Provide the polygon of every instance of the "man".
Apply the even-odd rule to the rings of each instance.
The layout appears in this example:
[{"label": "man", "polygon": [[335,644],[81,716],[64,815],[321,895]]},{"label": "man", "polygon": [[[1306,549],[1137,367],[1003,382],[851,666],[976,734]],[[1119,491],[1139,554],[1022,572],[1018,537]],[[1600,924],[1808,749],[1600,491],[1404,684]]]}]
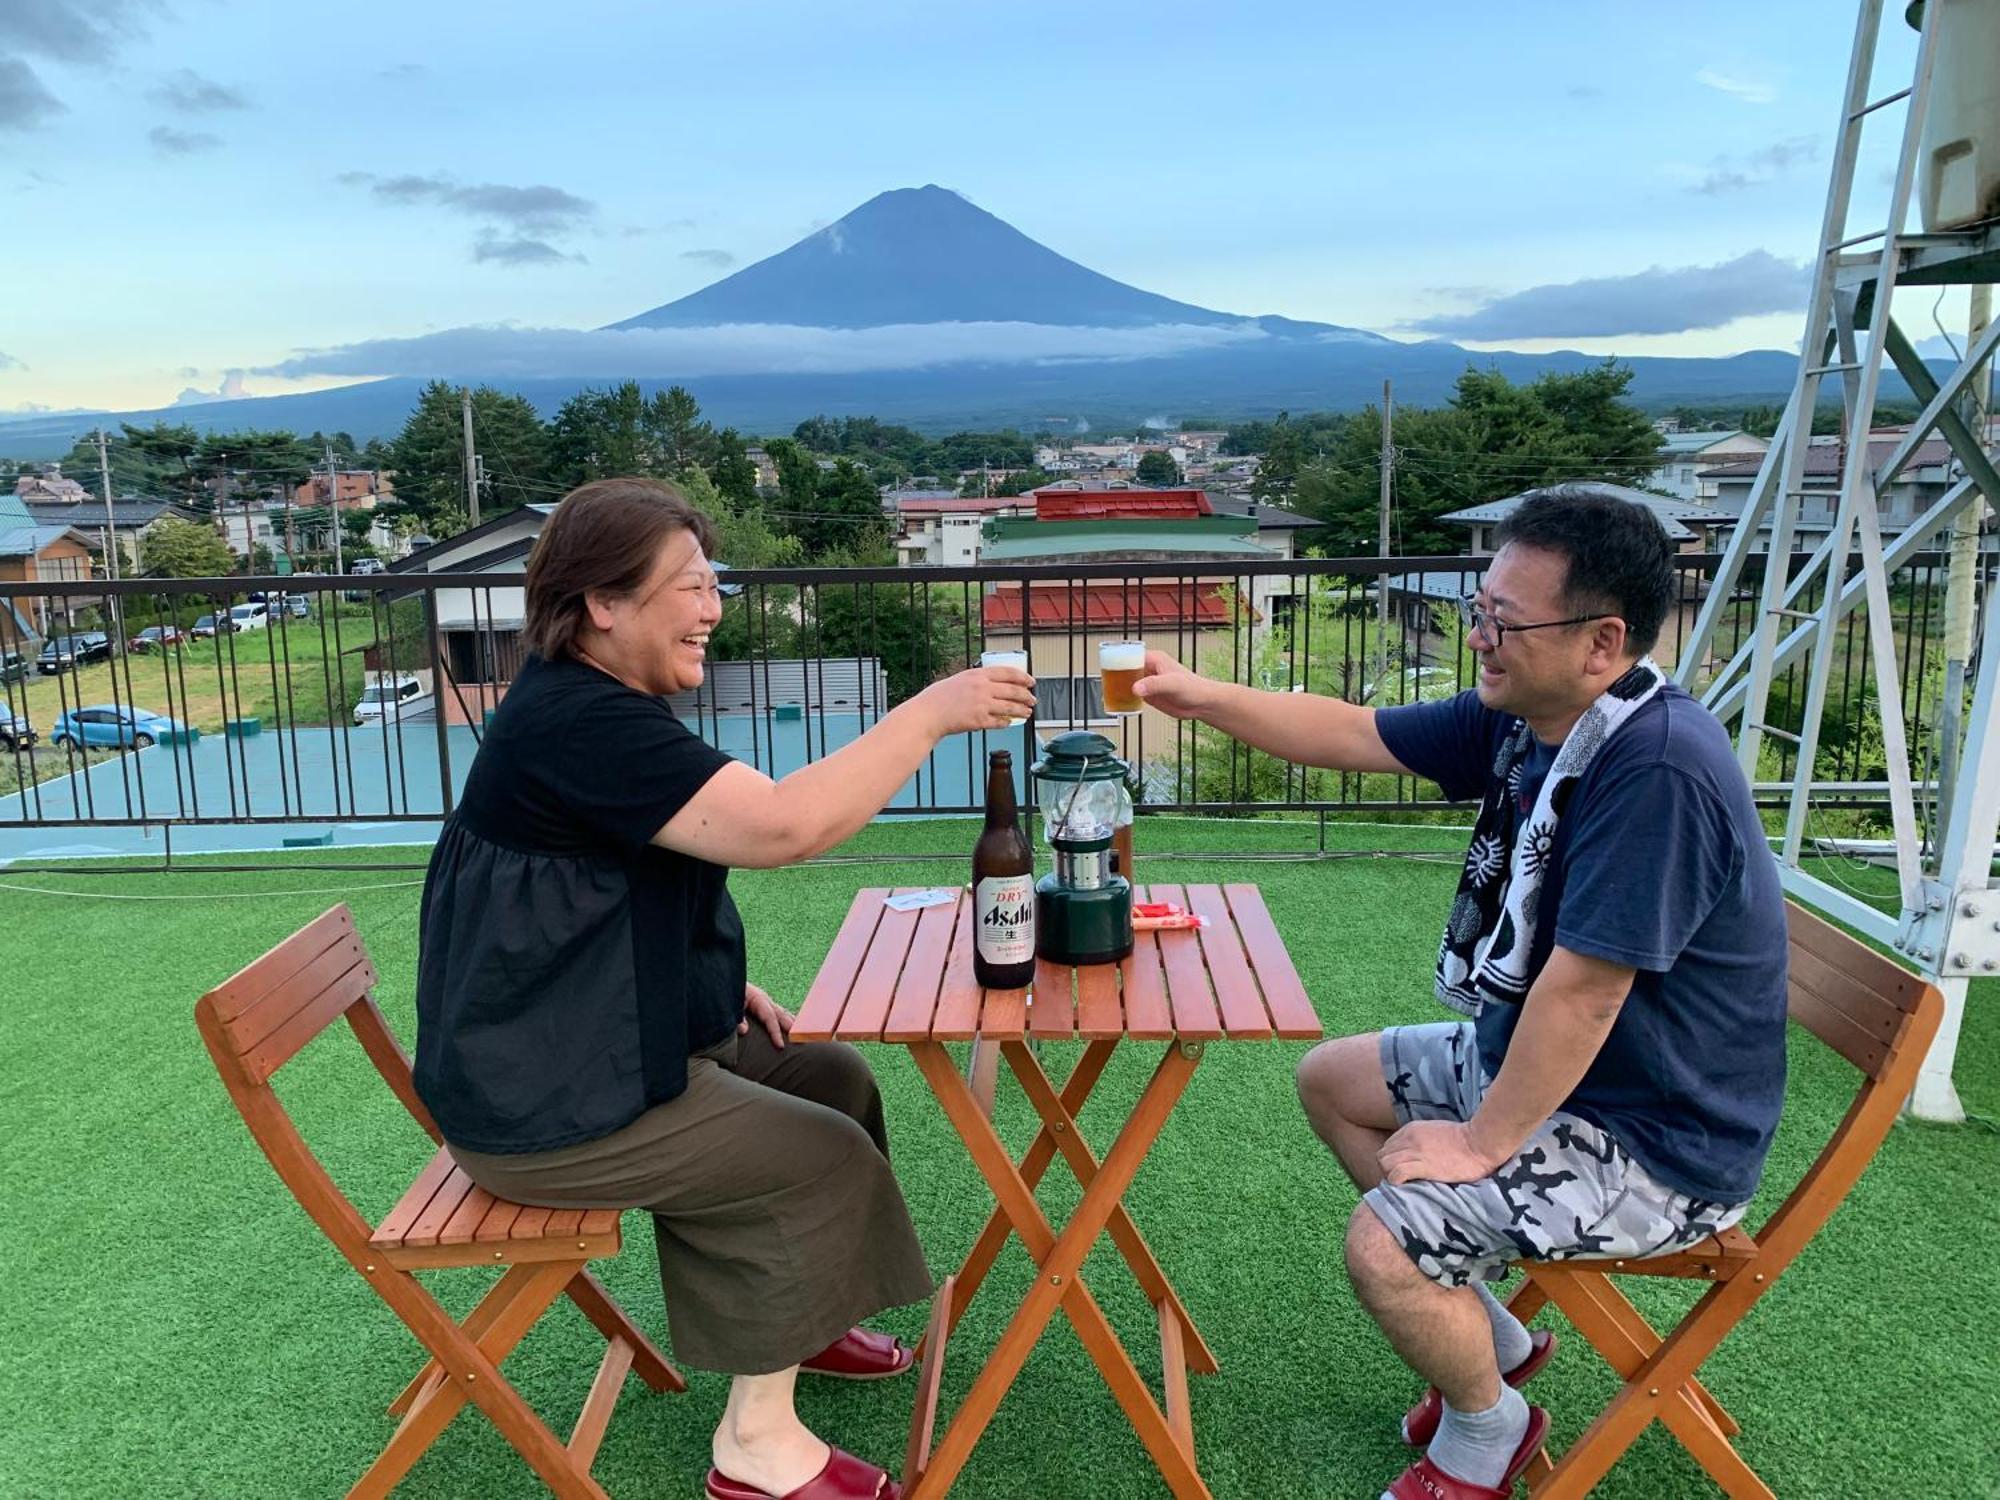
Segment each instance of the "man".
[{"label": "man", "polygon": [[1465,1018],[1331,1040],[1305,1057],[1297,1079],[1307,1117],[1364,1195],[1349,1221],[1344,1255],[1358,1295],[1403,1359],[1433,1387],[1405,1419],[1405,1439],[1429,1450],[1386,1491],[1387,1500],[1503,1500],[1541,1443],[1548,1417],[1517,1392],[1554,1352],[1552,1335],[1528,1332],[1487,1289],[1514,1259],[1634,1258],[1681,1248],[1737,1221],[1755,1189],[1783,1098],[1786,936],[1781,891],[1750,793],[1721,724],[1649,660],[1672,595],[1671,546],[1650,512],[1586,485],[1533,492],[1503,525],[1479,594],[1461,605],[1479,670],[1476,687],[1449,700],[1379,710],[1207,681],[1155,652],[1137,692],[1157,710],[1204,722],[1283,759],[1343,770],[1415,774],[1481,806],[1438,958],[1436,995]]}]

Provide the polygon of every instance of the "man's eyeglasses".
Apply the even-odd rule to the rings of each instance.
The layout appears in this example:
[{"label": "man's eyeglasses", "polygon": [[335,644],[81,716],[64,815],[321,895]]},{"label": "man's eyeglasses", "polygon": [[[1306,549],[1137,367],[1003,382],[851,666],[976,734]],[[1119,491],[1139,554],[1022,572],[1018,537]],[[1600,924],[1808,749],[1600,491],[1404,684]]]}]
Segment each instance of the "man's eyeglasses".
[{"label": "man's eyeglasses", "polygon": [[1473,595],[1464,595],[1458,601],[1458,610],[1467,633],[1482,632],[1492,641],[1494,651],[1500,649],[1507,633],[1576,625],[1610,617],[1602,614],[1588,614],[1561,620],[1523,624],[1503,622],[1478,604]]}]

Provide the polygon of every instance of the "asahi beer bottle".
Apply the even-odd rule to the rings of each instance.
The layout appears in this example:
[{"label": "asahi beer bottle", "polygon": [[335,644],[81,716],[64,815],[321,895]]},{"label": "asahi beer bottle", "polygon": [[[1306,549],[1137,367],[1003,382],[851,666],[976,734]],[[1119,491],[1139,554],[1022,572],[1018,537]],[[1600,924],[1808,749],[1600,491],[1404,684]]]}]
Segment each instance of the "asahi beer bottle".
[{"label": "asahi beer bottle", "polygon": [[974,972],[978,983],[989,988],[1020,988],[1028,985],[1034,972],[1036,908],[1032,852],[1019,824],[1009,751],[991,751],[985,809],[985,827],[975,846],[973,858]]}]

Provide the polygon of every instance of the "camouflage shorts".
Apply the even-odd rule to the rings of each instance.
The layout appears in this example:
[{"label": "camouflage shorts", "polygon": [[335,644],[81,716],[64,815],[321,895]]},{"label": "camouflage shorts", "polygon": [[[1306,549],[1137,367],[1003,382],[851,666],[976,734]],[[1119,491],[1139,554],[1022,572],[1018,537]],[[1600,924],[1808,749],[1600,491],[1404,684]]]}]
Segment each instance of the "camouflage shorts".
[{"label": "camouflage shorts", "polygon": [[[1364,1199],[1425,1275],[1445,1286],[1463,1286],[1473,1279],[1499,1280],[1512,1260],[1633,1259],[1680,1249],[1737,1222],[1747,1205],[1725,1205],[1677,1192],[1657,1180],[1602,1129],[1573,1114],[1558,1111],[1533,1132],[1516,1156],[1489,1178],[1453,1184],[1424,1181],[1377,1185]],[[1381,1033],[1380,1055],[1397,1120],[1467,1120],[1475,1112],[1488,1083],[1480,1063],[1472,1022],[1445,1022],[1392,1028]]]}]

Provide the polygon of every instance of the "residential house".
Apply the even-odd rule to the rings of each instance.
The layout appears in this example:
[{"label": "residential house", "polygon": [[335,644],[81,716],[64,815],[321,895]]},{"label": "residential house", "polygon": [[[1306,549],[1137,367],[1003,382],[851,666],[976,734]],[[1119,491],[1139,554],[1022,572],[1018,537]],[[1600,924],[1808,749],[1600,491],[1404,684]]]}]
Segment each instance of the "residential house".
[{"label": "residential house", "polygon": [[[1880,500],[1878,515],[1885,540],[1897,536],[1940,499],[1960,475],[1948,443],[1938,436],[1923,441]],[[1794,550],[1811,552],[1832,532],[1848,444],[1836,436],[1811,438],[1804,459],[1801,501],[1794,525]],[[1716,487],[1716,508],[1725,530],[1733,530],[1746,505],[1761,466],[1759,462],[1739,462],[1704,470],[1703,479]],[[1880,466],[1907,433],[1907,428],[1884,428],[1870,433],[1868,457],[1871,465]],[[1989,519],[1980,546],[1989,555],[2000,552],[2000,541]],[[1751,550],[1768,551],[1770,520],[1767,513]]]},{"label": "residential house", "polygon": [[[375,511],[382,503],[395,501],[393,473],[378,469],[335,469],[331,488],[326,474],[316,472],[294,490],[293,505],[295,509],[320,508],[327,506],[329,487],[335,493],[340,514]],[[368,543],[380,553],[395,556],[403,544],[386,521],[372,521],[368,533]],[[312,545],[323,549],[332,545],[323,528],[317,528],[310,540]]]},{"label": "residential house", "polygon": [[15,496],[28,504],[45,503],[76,503],[90,498],[91,492],[76,480],[63,476],[59,464],[46,465],[39,474],[19,474],[15,481]]},{"label": "residential house", "polygon": [[981,561],[982,524],[990,518],[1034,513],[1033,497],[963,497],[950,492],[897,492],[884,500],[893,505],[896,524],[895,544],[899,564],[906,566],[975,566]]},{"label": "residential house", "polygon": [[14,602],[37,637],[61,632],[69,612],[88,604],[98,604],[100,597],[87,591],[93,575],[91,537],[68,525],[38,522],[20,496],[0,494],[0,583],[51,586],[80,583],[86,587],[78,592],[29,595]]},{"label": "residential house", "polygon": [[[126,497],[115,500],[110,508],[109,529],[115,537],[118,550],[118,571],[121,578],[138,572],[143,538],[164,518],[207,524],[209,518],[171,501],[140,497]],[[67,526],[90,538],[92,549],[101,559],[104,555],[107,517],[103,502],[87,495],[81,500],[28,500],[27,508],[38,524]]]},{"label": "residential house", "polygon": [[[517,584],[497,580],[493,586],[438,588],[434,603],[440,661],[448,679],[437,696],[447,723],[481,723],[486,712],[497,706],[518,670],[524,654],[520,639],[525,617],[525,590]],[[390,563],[383,577],[430,573],[483,573],[508,578],[525,574],[527,559],[555,503],[536,503],[514,510]],[[393,601],[412,592],[392,590],[385,596]]]},{"label": "residential house", "polygon": [[[1610,483],[1592,482],[1593,487],[1650,510],[1659,521],[1678,551],[1710,551],[1717,528],[1727,528],[1733,518],[1724,507],[1703,505]],[[1470,532],[1469,554],[1490,556],[1499,523],[1512,514],[1529,492],[1525,492],[1444,514],[1439,520],[1467,526]]]},{"label": "residential house", "polygon": [[1646,479],[1646,487],[1691,503],[1714,503],[1713,484],[1704,486],[1700,472],[1723,465],[1758,461],[1769,447],[1769,440],[1738,430],[1680,431],[1662,429],[1662,445],[1657,467]]}]

